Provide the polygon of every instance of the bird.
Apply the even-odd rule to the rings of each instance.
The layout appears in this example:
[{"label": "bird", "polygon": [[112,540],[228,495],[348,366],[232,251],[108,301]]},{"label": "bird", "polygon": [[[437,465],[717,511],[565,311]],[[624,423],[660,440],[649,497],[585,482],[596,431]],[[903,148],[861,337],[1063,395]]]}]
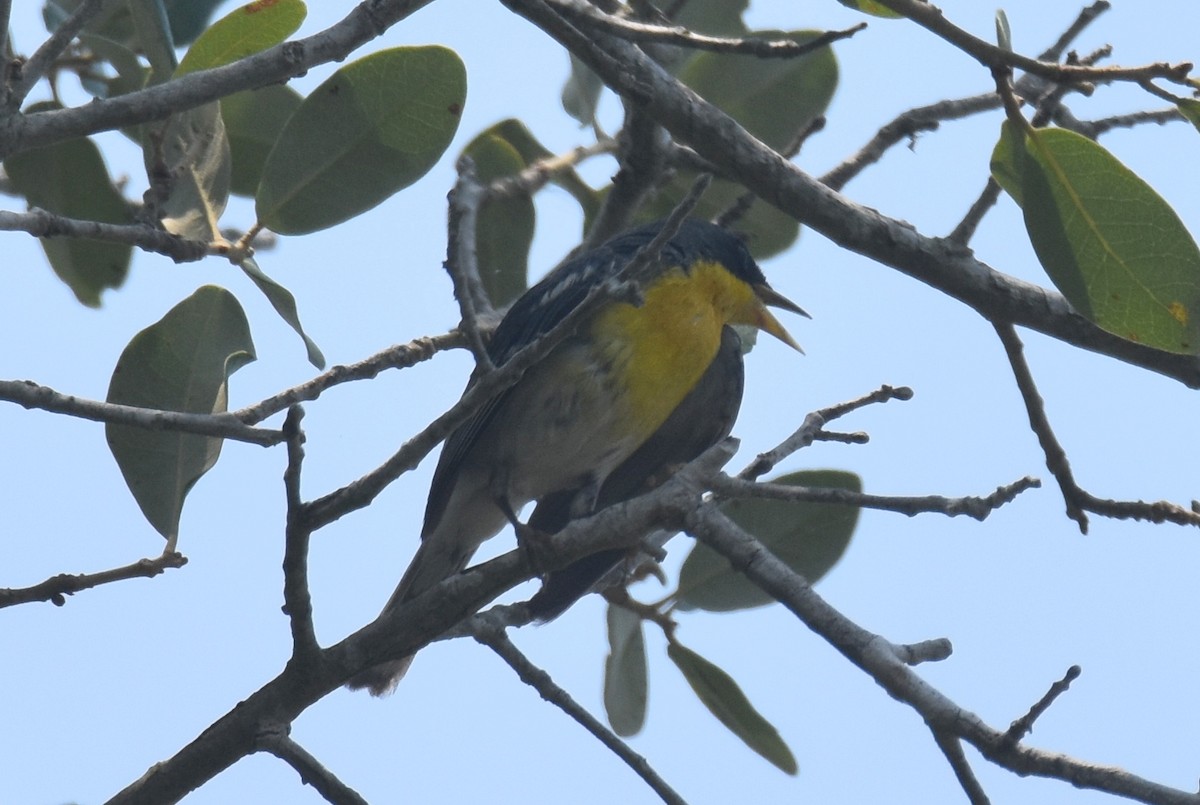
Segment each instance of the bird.
[{"label": "bird", "polygon": [[[388,612],[463,570],[479,546],[511,523],[526,504],[538,500],[530,525],[548,534],[579,517],[639,493],[663,471],[687,461],[727,435],[740,403],[742,384],[741,344],[733,326],[754,327],[803,352],[767,306],[807,316],[803,309],[771,288],[742,238],[704,219],[685,218],[638,275],[638,299],[608,298],[514,384],[485,404],[447,437],[433,475],[418,549],[383,611]],[[497,368],[554,328],[597,287],[615,278],[662,233],[667,222],[659,221],[629,230],[564,262],[516,299],[500,321],[485,349]],[[411,656],[370,666],[350,679],[346,686],[381,696],[392,691],[409,668]],[[580,580],[562,583],[568,594],[544,602],[545,615],[557,614],[597,579],[593,578],[579,591]],[[608,555],[584,576],[602,575],[622,557]],[[477,367],[468,383],[468,391],[486,371]]]}]

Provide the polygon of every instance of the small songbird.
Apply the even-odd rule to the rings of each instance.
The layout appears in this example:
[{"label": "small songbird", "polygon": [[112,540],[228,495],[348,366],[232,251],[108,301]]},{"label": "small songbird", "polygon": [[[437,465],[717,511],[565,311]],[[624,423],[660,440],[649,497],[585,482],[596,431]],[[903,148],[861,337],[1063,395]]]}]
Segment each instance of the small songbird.
[{"label": "small songbird", "polygon": [[[803,310],[772,289],[741,239],[714,224],[687,218],[637,277],[641,293],[639,304],[613,299],[601,306],[508,389],[491,400],[447,438],[434,474],[418,550],[384,610],[403,604],[463,569],[481,543],[501,531],[529,501],[539,501],[529,525],[543,533],[554,533],[570,520],[644,492],[728,434],[740,404],[743,372],[740,340],[731,325],[755,327],[800,350],[767,305],[806,315]],[[629,231],[561,265],[517,299],[501,321],[486,348],[497,368],[549,331],[584,300],[592,289],[618,275],[663,228],[662,221]],[[624,552],[605,552],[549,577],[546,587],[530,602],[536,615],[545,619],[556,616],[620,560]],[[373,666],[351,679],[348,687],[382,695],[393,689],[412,662],[410,657]]]}]

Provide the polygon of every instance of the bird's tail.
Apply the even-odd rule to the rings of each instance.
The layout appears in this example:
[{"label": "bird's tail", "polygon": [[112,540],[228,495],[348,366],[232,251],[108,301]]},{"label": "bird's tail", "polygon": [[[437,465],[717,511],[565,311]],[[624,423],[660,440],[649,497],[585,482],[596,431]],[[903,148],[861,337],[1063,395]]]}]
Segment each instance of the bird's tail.
[{"label": "bird's tail", "polygon": [[[426,539],[421,544],[400,582],[384,608],[383,613],[387,613],[428,590],[447,578],[461,571],[469,561],[471,553],[445,550],[442,540]],[[345,685],[352,690],[367,689],[375,697],[391,693],[407,671],[413,659],[411,655],[373,666],[352,677]]]}]

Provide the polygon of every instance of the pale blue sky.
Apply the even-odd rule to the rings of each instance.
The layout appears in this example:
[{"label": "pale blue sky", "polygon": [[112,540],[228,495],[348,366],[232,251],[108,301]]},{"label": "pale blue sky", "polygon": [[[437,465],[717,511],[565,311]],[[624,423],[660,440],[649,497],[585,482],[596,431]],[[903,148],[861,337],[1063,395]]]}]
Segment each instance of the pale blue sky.
[{"label": "pale blue sky", "polygon": [[[1197,777],[1200,656],[1195,647],[1200,532],[1094,519],[1086,538],[1065,518],[992,328],[960,304],[806,231],[794,249],[764,265],[772,284],[813,313],[813,321],[787,321],[807,357],[764,338],[747,360],[747,395],[735,433],[744,442],[733,468],[787,436],[807,412],[892,383],[913,386],[914,400],[864,410],[838,425],[872,434],[868,446],[817,445],[780,468],[839,467],[861,473],[868,491],[884,494],[983,494],[1029,473],[1048,482],[983,522],[865,512],[848,555],[817,589],[862,626],[900,643],[948,636],[956,648],[950,660],[920,668],[928,681],[997,727],[1017,717],[1074,663],[1084,675],[1038,724],[1031,742],[1191,790]],[[185,506],[179,547],[191,560],[183,570],[81,593],[61,608],[32,604],[3,611],[0,673],[0,802],[99,803],[174,752],[281,669],[291,647],[281,597],[283,452],[234,444]],[[957,803],[965,798],[921,721],[779,607],[732,615],[681,614],[680,640],[729,670],[793,749],[802,772],[789,778],[740,745],[695,699],[651,632],[651,700],[647,728],[631,743],[690,801]],[[460,641],[423,651],[394,697],[380,701],[339,691],[300,716],[292,736],[371,802],[652,802],[652,792],[592,738],[518,681],[506,665],[474,642]],[[231,405],[238,408],[312,376],[301,345],[235,268],[216,260],[180,266],[154,255],[137,255],[127,284],[98,311],[83,309],[51,274],[31,237],[4,235],[9,292],[0,297],[0,378],[33,380],[81,396],[103,399],[113,365],[129,338],[203,283],[225,284],[247,309],[260,358],[232,380]],[[295,293],[304,323],[332,363],[351,363],[392,344],[452,328],[458,315],[443,271],[445,195],[454,177],[449,155],[425,179],[364,216],[326,233],[284,240],[258,264]],[[0,404],[0,586],[26,586],[56,573],[95,571],[156,554],[163,547],[123,486],[99,425]],[[1101,497],[1189,500],[1198,496],[1196,395],[1172,381],[1028,333],[1027,356],[1080,483]],[[468,67],[468,101],[452,153],[497,119],[518,116],[553,150],[569,149],[582,136],[557,105],[567,57],[542,34],[495,3],[438,0],[371,46],[440,43],[457,49]],[[908,107],[987,90],[992,80],[980,65],[911,24],[872,19],[868,30],[837,46],[843,77],[824,132],[811,140],[799,162],[818,175],[860,147],[878,127]],[[466,354],[452,354],[407,371],[336,389],[308,407],[305,496],[315,497],[368,471],[457,398],[470,367]],[[326,528],[314,540],[310,567],[319,638],[332,643],[375,616],[413,550],[432,464],[429,460],[363,511]],[[924,135],[846,187],[846,195],[933,234],[947,234],[982,187],[1000,119],[998,111]],[[1119,1],[1076,45],[1082,54],[1110,42],[1121,64],[1195,58],[1195,8],[1187,0]],[[587,707],[599,713],[604,640],[602,603],[593,597],[551,626],[517,632],[514,641]],[[1194,230],[1200,214],[1195,178],[1196,130],[1175,124],[1112,134],[1102,142],[1160,191]],[[321,801],[280,760],[256,756],[241,762],[187,799],[189,803]],[[1013,204],[1004,198],[971,244],[1000,271],[1045,284]],[[540,196],[534,272],[553,264],[579,238],[579,211],[566,193],[553,189]],[[1017,49],[1036,54],[1074,18],[1080,3],[1019,1],[1006,5]],[[1100,796],[995,770],[967,752],[994,802],[1091,803]],[[773,28],[848,27],[860,18],[836,2],[760,2],[751,9],[752,25]],[[1133,91],[1100,89],[1093,101],[1071,103],[1081,118],[1163,105]],[[949,0],[941,5],[951,20],[990,39],[994,7]],[[33,3],[17,3],[13,23],[18,50],[30,53],[43,34]],[[118,134],[102,138],[114,172],[136,172],[141,159]],[[343,15],[350,3],[314,3],[302,33],[315,33]],[[238,202],[226,216],[232,226],[249,224],[252,209]],[[333,72],[329,65],[295,83],[305,92]],[[584,172],[598,185],[613,169],[599,161]],[[678,539],[667,564],[676,567],[687,545]],[[512,547],[504,533],[488,549]],[[603,109],[615,129],[617,106]]]}]

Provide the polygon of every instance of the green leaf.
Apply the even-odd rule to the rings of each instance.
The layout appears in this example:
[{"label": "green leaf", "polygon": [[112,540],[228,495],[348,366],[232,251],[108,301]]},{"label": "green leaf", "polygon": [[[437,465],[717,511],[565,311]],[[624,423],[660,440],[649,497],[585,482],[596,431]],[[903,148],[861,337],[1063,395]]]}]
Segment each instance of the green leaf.
[{"label": "green leaf", "polygon": [[257,0],[237,9],[219,20],[201,34],[188,51],[175,72],[176,77],[192,72],[222,66],[267,49],[284,41],[299,28],[308,12],[303,0]]},{"label": "green leaf", "polygon": [[[845,553],[857,523],[860,508],[847,505],[755,499],[726,501],[721,508],[727,516],[759,541],[790,568],[813,584],[824,576]],[[775,599],[733,568],[727,559],[704,544],[697,542],[681,568],[678,589],[674,595],[681,610],[731,611],[774,603]],[[801,487],[830,488],[861,492],[861,478],[853,473],[835,470],[816,470],[792,473],[776,479],[772,483]]]},{"label": "green leaf", "polygon": [[[169,311],[163,318],[134,336],[116,364],[106,400],[111,403],[174,411],[208,414],[227,411],[229,375],[256,357],[246,317],[236,299],[227,290],[205,285]],[[174,547],[184,498],[197,480],[216,463],[222,444],[221,438],[108,424],[106,430],[109,446],[132,494],[153,527]]]},{"label": "green leaf", "polygon": [[340,69],[312,93],[289,120],[267,161],[256,198],[257,215],[264,225],[280,234],[304,234],[332,226],[370,209],[423,176],[441,157],[457,130],[466,94],[465,68],[455,52],[439,46],[395,48],[374,53]]},{"label": "green leaf", "polygon": [[253,197],[257,191],[268,155],[286,124],[302,102],[302,96],[289,86],[276,84],[254,90],[240,92],[221,99],[221,114],[224,121],[231,154],[231,193]]},{"label": "green leaf", "polygon": [[[113,185],[99,150],[89,138],[74,138],[41,148],[30,149],[13,155],[4,161],[4,167],[14,188],[27,198],[29,205],[71,218],[115,224],[131,224],[129,205]],[[61,237],[39,239],[56,276],[67,284],[80,302],[91,307],[99,307],[104,289],[120,287],[126,278],[132,255],[132,246],[118,243]],[[43,103],[30,108],[30,112],[61,108],[57,104]]]},{"label": "green leaf", "polygon": [[1006,14],[1002,9],[998,9],[995,16],[997,40],[998,46],[1003,50],[1009,52],[1013,52],[1011,32],[1011,28]]},{"label": "green leaf", "polygon": [[1018,147],[1023,141],[1023,134],[1007,119],[1001,126],[1001,135],[994,148],[990,161],[990,169],[992,176],[1001,187],[1016,201],[1019,206],[1023,206],[1022,183],[1020,167],[1017,161],[1024,148],[1018,153]]},{"label": "green leaf", "polygon": [[[522,194],[501,198],[490,198],[484,201],[478,212],[476,231],[476,254],[480,278],[493,306],[500,308],[511,302],[527,288],[527,263],[535,226],[535,212],[532,200],[528,195]],[[517,174],[527,165],[516,149],[502,138],[485,130],[463,150],[474,162],[479,181],[486,183]]]},{"label": "green leaf", "polygon": [[644,725],[647,707],[648,687],[648,671],[641,617],[628,609],[610,604],[607,609],[608,636],[610,649],[605,664],[603,699],[609,722],[617,736],[627,737],[637,734]]},{"label": "green leaf", "polygon": [[[831,48],[827,46],[795,59],[760,59],[753,56],[707,52],[697,54],[679,73],[679,79],[704,98],[731,116],[756,137],[777,150],[782,149],[802,130],[825,111],[836,89],[838,80],[838,64]],[[822,31],[757,31],[752,35],[770,39],[788,39],[800,43],[812,42]]]},{"label": "green leaf", "polygon": [[732,732],[752,749],[781,770],[791,775],[797,774],[799,769],[794,756],[773,725],[757,712],[735,681],[719,667],[673,640],[668,646],[668,655],[680,670],[702,703]]},{"label": "green leaf", "polygon": [[286,288],[261,271],[252,257],[248,257],[238,264],[239,266],[266,297],[280,317],[302,338],[306,348],[308,361],[318,369],[325,369],[325,359],[320,349],[304,331],[300,322],[294,297]]},{"label": "green leaf", "polygon": [[166,197],[157,200],[159,215],[165,230],[189,239],[211,242],[220,240],[219,219],[225,208],[230,190],[232,165],[230,148],[218,102],[214,102],[171,115],[164,124],[150,128],[143,141],[143,154],[148,174],[154,178],[154,185],[165,189]]},{"label": "green leaf", "polygon": [[1200,132],[1200,100],[1185,98],[1180,98],[1176,103],[1181,114]]},{"label": "green leaf", "polygon": [[900,13],[896,12],[875,0],[838,0],[843,5],[871,15],[883,18],[903,18]]},{"label": "green leaf", "polygon": [[1176,213],[1153,189],[1100,145],[1078,134],[1060,128],[1027,131],[1017,164],[1021,179],[1021,199],[1026,226],[1036,254],[1053,282],[1077,311],[1103,329],[1126,339],[1172,353],[1193,354],[1200,352],[1200,249]]}]

